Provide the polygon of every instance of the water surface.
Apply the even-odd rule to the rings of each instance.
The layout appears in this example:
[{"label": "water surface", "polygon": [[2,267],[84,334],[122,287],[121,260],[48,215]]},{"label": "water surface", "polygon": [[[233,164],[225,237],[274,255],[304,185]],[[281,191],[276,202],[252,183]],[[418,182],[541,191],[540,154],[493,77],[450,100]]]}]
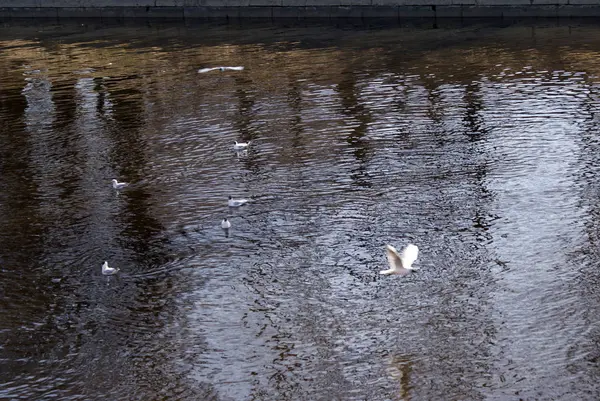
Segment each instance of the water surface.
[{"label": "water surface", "polygon": [[[22,22],[3,25],[0,35],[0,399],[263,400],[599,399],[600,395],[599,261],[600,169],[599,113],[600,26],[576,21],[561,24],[534,22],[380,26],[322,25],[103,25],[88,21],[58,25]],[[404,278],[378,275],[386,266],[384,245],[404,246],[410,242],[420,246],[419,272]],[[197,73],[199,67],[244,66],[244,71]],[[102,277],[100,267],[104,260],[122,269],[117,277]],[[242,208],[227,208],[228,195],[252,200]],[[233,152],[233,141],[253,141],[247,154]],[[118,193],[110,185],[112,177],[132,184]],[[228,217],[233,225],[227,234],[220,227],[221,218]]]}]

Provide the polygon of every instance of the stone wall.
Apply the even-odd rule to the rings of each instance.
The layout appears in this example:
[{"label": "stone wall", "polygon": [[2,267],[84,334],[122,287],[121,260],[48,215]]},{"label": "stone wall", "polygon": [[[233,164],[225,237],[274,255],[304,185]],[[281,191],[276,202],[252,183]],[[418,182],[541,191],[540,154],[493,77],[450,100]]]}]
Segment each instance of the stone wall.
[{"label": "stone wall", "polygon": [[566,17],[600,17],[600,0],[0,0],[0,18],[6,19],[17,18],[117,18],[121,19],[134,18],[153,18],[183,20],[187,19],[256,18],[276,19],[281,18],[441,18],[445,17],[460,18],[473,18]]}]

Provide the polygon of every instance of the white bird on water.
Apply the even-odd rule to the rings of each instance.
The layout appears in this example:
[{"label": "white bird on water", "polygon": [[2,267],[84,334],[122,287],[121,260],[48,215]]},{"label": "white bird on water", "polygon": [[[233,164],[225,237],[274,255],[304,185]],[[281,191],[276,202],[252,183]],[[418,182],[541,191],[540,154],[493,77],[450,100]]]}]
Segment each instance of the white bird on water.
[{"label": "white bird on water", "polygon": [[112,185],[114,189],[121,189],[127,186],[128,184],[129,183],[123,182],[119,182],[115,179],[112,179]]},{"label": "white bird on water", "polygon": [[221,227],[224,229],[229,229],[231,227],[231,223],[229,222],[227,218],[224,218],[221,223]]},{"label": "white bird on water", "polygon": [[102,274],[105,275],[113,275],[117,273],[120,269],[118,268],[112,268],[108,266],[108,262],[106,260],[102,266]]},{"label": "white bird on water", "polygon": [[249,201],[246,199],[233,199],[232,196],[229,196],[228,202],[228,206],[231,207],[238,207],[243,205]]},{"label": "white bird on water", "polygon": [[234,150],[244,150],[248,148],[250,144],[250,141],[246,142],[239,142],[235,141],[233,146]]},{"label": "white bird on water", "polygon": [[410,244],[404,248],[400,255],[392,245],[386,245],[386,255],[391,269],[380,271],[380,274],[386,275],[390,275],[394,274],[403,276],[416,269],[412,265],[417,259],[419,251],[417,245]]},{"label": "white bird on water", "polygon": [[198,73],[205,73],[216,70],[223,71],[240,71],[244,70],[244,66],[222,66],[218,67],[204,68],[198,70]]}]

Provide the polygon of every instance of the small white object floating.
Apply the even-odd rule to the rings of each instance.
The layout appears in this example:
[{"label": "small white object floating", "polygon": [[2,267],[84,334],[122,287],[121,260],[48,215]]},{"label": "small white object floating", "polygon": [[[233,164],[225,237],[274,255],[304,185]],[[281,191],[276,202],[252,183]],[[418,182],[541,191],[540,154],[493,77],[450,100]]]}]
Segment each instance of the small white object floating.
[{"label": "small white object floating", "polygon": [[233,207],[238,207],[243,205],[249,201],[246,199],[233,199],[232,196],[229,196],[228,202],[228,206]]},{"label": "small white object floating", "polygon": [[222,71],[240,71],[244,70],[244,66],[221,66],[219,67],[203,68],[198,70],[198,73],[206,73],[208,72],[217,70]]},{"label": "small white object floating", "polygon": [[234,150],[246,150],[249,146],[251,141],[245,142],[239,142],[235,141],[233,146]]},{"label": "small white object floating", "polygon": [[224,218],[221,223],[221,227],[224,229],[229,229],[231,227],[231,223],[229,222],[227,218]]},{"label": "small white object floating", "polygon": [[106,260],[102,266],[102,274],[105,275],[113,275],[117,273],[120,269],[118,268],[112,268],[108,266],[108,262]]},{"label": "small white object floating", "polygon": [[112,179],[112,185],[114,189],[121,189],[129,185],[125,182],[119,182],[115,179]]},{"label": "small white object floating", "polygon": [[412,265],[417,259],[419,251],[417,245],[410,244],[404,248],[400,255],[392,245],[386,245],[386,255],[391,269],[380,271],[380,274],[385,275],[390,275],[394,274],[403,276],[416,269]]}]

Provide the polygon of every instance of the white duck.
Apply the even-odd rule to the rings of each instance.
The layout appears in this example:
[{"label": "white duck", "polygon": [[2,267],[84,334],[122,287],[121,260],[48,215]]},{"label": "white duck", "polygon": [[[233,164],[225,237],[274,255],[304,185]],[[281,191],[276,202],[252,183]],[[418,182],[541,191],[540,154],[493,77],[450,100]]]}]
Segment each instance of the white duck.
[{"label": "white duck", "polygon": [[102,274],[105,275],[113,275],[117,273],[120,269],[118,268],[112,268],[108,266],[108,262],[106,260],[102,266]]},{"label": "white duck", "polygon": [[249,201],[246,199],[233,199],[232,196],[229,196],[228,202],[228,206],[231,207],[238,207],[243,205]]},{"label": "white duck", "polygon": [[251,141],[245,142],[239,142],[235,141],[233,146],[234,150],[246,150],[249,146]]},{"label": "white duck", "polygon": [[221,227],[224,229],[229,229],[231,227],[231,223],[229,222],[227,218],[224,218],[221,223]]},{"label": "white duck", "polygon": [[411,271],[417,269],[412,266],[418,256],[419,251],[417,245],[410,244],[404,248],[400,255],[392,245],[386,245],[386,255],[391,269],[380,271],[380,274],[387,275],[395,274],[403,276],[407,274]]},{"label": "white duck", "polygon": [[114,189],[121,189],[127,186],[128,184],[129,183],[123,182],[119,182],[115,179],[112,179],[112,185]]}]

